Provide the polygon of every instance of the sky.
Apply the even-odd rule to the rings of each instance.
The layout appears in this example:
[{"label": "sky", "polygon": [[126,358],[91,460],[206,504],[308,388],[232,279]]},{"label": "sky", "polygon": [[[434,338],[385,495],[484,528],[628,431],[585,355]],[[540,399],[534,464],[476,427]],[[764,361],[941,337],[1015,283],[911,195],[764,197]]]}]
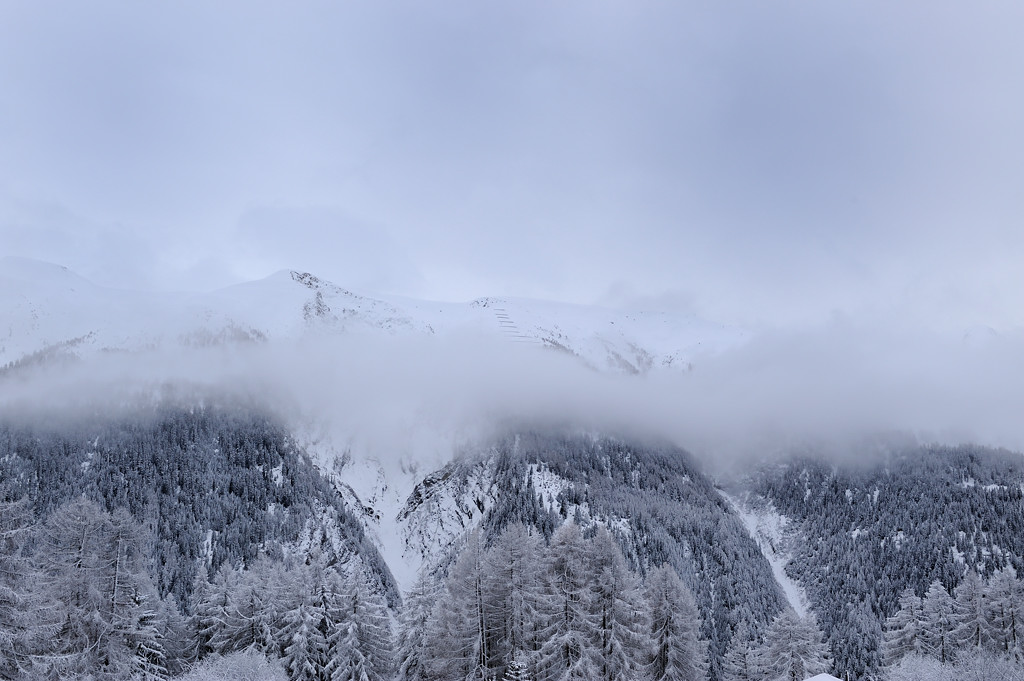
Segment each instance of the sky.
[{"label": "sky", "polygon": [[1015,329],[1024,324],[1024,42],[1024,5],[1018,2],[892,2],[479,1],[138,3],[99,1],[0,4],[0,253],[57,262],[102,285],[155,290],[207,290],[289,269],[309,271],[353,290],[447,300],[508,295],[627,307],[675,308],[727,322],[787,327],[841,317],[908,320],[930,327]]}]

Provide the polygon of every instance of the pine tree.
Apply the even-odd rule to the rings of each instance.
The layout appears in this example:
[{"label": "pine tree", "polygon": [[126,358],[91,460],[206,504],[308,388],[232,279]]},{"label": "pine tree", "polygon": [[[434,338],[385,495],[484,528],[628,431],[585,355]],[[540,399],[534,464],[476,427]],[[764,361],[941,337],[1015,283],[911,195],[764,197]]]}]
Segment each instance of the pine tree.
[{"label": "pine tree", "polygon": [[133,674],[146,678],[163,678],[167,675],[160,629],[156,621],[156,592],[143,568],[141,529],[123,509],[109,515],[90,502],[80,498],[57,509],[44,526],[39,556],[43,585],[60,603],[60,627],[54,645],[40,657],[50,659],[48,675],[58,677],[90,674],[99,679],[121,679]]},{"label": "pine tree", "polygon": [[653,651],[649,666],[650,674],[654,681],[697,681],[704,678],[706,671],[707,645],[699,639],[700,618],[692,595],[679,578],[675,570],[666,564],[649,573],[646,585],[646,605],[650,618],[650,640],[653,645]]},{"label": "pine tree", "polygon": [[644,647],[649,643],[650,625],[643,605],[639,582],[627,566],[617,542],[603,526],[589,544],[589,569],[592,573],[590,600],[591,616],[598,639],[595,663],[601,678],[607,681],[620,681],[634,677],[646,662],[647,652]]},{"label": "pine tree", "polygon": [[360,567],[348,580],[348,596],[346,603],[348,610],[347,622],[354,626],[356,652],[366,660],[365,670],[369,681],[385,681],[391,677],[394,666],[394,640],[387,606],[382,596],[371,588],[364,573]]},{"label": "pine tree", "polygon": [[285,617],[285,630],[289,635],[289,641],[284,650],[284,662],[292,681],[322,681],[327,678],[326,668],[328,664],[327,651],[327,640],[319,627],[321,614],[310,603],[300,602],[296,607],[288,611]]},{"label": "pine tree", "polygon": [[485,570],[483,541],[480,532],[474,532],[468,538],[446,581],[447,597],[443,607],[438,609],[433,619],[434,625],[430,633],[431,646],[435,650],[430,664],[432,673],[440,678],[462,679],[488,676],[500,662],[491,655],[489,646],[494,640],[494,623],[491,619],[494,610],[488,601],[487,578]]},{"label": "pine tree", "polygon": [[359,639],[358,624],[354,621],[350,621],[339,630],[336,648],[338,657],[336,665],[330,677],[330,681],[371,681],[371,662],[367,659],[360,646]]},{"label": "pine tree", "polygon": [[[269,655],[280,655],[277,633],[281,630],[280,604],[276,585],[271,586],[270,567],[267,561],[258,561],[248,570],[241,573],[234,584],[229,584],[227,592],[228,604],[223,613],[223,620],[217,632],[211,639],[209,645],[221,655],[252,648]],[[226,575],[230,579],[230,570]]]},{"label": "pine tree", "polygon": [[502,677],[502,681],[531,681],[527,666],[524,662],[519,659],[513,659],[507,666],[504,676]]},{"label": "pine tree", "polygon": [[811,615],[802,619],[791,610],[787,610],[773,621],[765,635],[765,642],[759,651],[759,665],[768,679],[783,681],[800,681],[828,670],[830,666],[826,647],[822,641],[822,635]]},{"label": "pine tree", "polygon": [[212,653],[224,654],[230,652],[221,647],[228,638],[221,632],[227,624],[229,608],[237,590],[240,576],[231,566],[226,563],[221,566],[210,582],[206,582],[206,568],[202,568],[197,576],[193,602],[193,612],[189,620],[190,630],[193,634],[197,651],[197,657],[201,659]]}]

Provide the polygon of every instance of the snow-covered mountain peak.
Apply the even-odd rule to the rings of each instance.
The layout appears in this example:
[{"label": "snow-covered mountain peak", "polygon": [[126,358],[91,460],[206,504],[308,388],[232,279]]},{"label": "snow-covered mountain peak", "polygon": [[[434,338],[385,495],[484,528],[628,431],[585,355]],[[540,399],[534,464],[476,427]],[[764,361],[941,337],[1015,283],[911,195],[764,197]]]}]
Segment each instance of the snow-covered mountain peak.
[{"label": "snow-covered mountain peak", "polygon": [[58,265],[17,258],[5,258],[0,261],[0,366],[57,346],[78,356],[106,350],[134,351],[143,348],[299,338],[309,334],[383,333],[392,336],[427,336],[468,331],[514,342],[556,349],[576,357],[595,370],[636,374],[662,369],[687,369],[696,356],[743,341],[743,331],[708,323],[690,316],[659,312],[642,312],[506,297],[481,297],[467,303],[449,303],[356,293],[311,273],[291,270],[206,293],[153,293],[100,287]]}]

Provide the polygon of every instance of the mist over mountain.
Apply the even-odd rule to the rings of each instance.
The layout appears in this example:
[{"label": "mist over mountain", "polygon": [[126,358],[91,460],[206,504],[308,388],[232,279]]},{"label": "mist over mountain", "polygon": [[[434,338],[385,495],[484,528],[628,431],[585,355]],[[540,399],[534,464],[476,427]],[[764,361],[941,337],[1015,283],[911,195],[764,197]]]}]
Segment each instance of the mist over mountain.
[{"label": "mist over mountain", "polygon": [[1024,182],[1024,4],[904,2],[645,3],[544,0],[356,3],[56,2],[0,5],[0,681],[1020,681],[1024,676]]},{"label": "mist over mountain", "polygon": [[356,294],[310,274],[288,272],[203,295],[132,292],[95,286],[65,269],[44,263],[8,258],[0,266],[0,303],[8,326],[0,344],[5,387],[0,397],[9,408],[77,409],[94,401],[112,406],[134,398],[190,386],[239,394],[293,417],[323,421],[346,437],[365,436],[367,446],[394,438],[396,432],[431,429],[444,434],[499,425],[506,420],[594,423],[664,436],[710,458],[766,453],[806,441],[841,451],[845,444],[883,433],[905,433],[926,442],[973,442],[1018,448],[1024,441],[1015,406],[1024,398],[1024,336],[974,328],[958,334],[929,333],[888,319],[885,323],[841,317],[803,330],[746,329],[721,325],[683,313],[602,308],[517,299],[480,298],[463,305]]},{"label": "mist over mountain", "polygon": [[[6,555],[25,564],[11,574],[44,575],[59,589],[47,597],[10,583],[32,614],[10,631],[12,675],[54,673],[77,674],[110,663],[111,679],[143,672],[164,679],[254,649],[299,679],[297,637],[306,618],[325,636],[316,666],[366,661],[368,678],[439,679],[465,675],[552,678],[563,663],[585,675],[610,664],[632,679],[650,666],[650,621],[625,614],[658,607],[654,584],[689,614],[692,626],[671,645],[686,652],[685,677],[724,681],[777,672],[772,641],[791,636],[812,646],[801,670],[831,669],[853,678],[882,679],[918,662],[895,649],[888,632],[912,601],[941,588],[956,596],[949,615],[966,628],[970,580],[990,598],[1010,588],[1009,609],[1020,607],[1015,572],[1024,568],[1021,455],[984,446],[1016,446],[1024,434],[1017,417],[1024,377],[1020,338],[984,329],[950,337],[842,318],[805,330],[740,329],[677,313],[593,307],[507,298],[441,303],[354,293],[311,274],[290,271],[205,294],[159,294],[99,287],[56,265],[9,258],[0,263],[0,308],[7,326],[0,348],[0,478],[16,536]],[[113,614],[140,632],[61,634],[66,650],[43,643],[76,575],[57,568],[73,545],[45,544],[85,527],[125,538],[134,601],[160,607]],[[981,615],[990,637],[975,647],[993,659],[961,655],[963,665],[1016,665],[1018,647],[996,643],[1017,630],[986,605]],[[573,571],[580,620],[555,624],[563,570]],[[618,625],[592,628],[606,597],[625,604]],[[615,657],[589,645],[608,636],[624,636]],[[578,641],[567,659],[550,646],[562,636]],[[502,570],[523,560],[534,566],[507,582]],[[428,606],[427,593],[444,593],[449,613]],[[472,627],[473,598],[489,614]],[[967,651],[965,635],[949,633],[951,646]],[[107,561],[101,542],[87,560]],[[473,664],[459,646],[478,647]],[[101,648],[116,664],[91,656]]]}]

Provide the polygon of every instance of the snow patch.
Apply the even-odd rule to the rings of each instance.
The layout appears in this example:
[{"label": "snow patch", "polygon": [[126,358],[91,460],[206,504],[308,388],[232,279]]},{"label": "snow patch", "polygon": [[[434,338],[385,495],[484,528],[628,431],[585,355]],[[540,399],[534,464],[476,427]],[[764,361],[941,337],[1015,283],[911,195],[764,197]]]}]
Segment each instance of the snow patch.
[{"label": "snow patch", "polygon": [[790,522],[788,518],[777,511],[771,502],[758,498],[754,503],[746,494],[742,500],[719,490],[724,499],[731,505],[769,563],[775,579],[793,610],[801,617],[805,617],[810,610],[809,600],[804,589],[786,573],[785,567],[791,559],[791,555],[786,548],[791,531],[789,527]]}]

